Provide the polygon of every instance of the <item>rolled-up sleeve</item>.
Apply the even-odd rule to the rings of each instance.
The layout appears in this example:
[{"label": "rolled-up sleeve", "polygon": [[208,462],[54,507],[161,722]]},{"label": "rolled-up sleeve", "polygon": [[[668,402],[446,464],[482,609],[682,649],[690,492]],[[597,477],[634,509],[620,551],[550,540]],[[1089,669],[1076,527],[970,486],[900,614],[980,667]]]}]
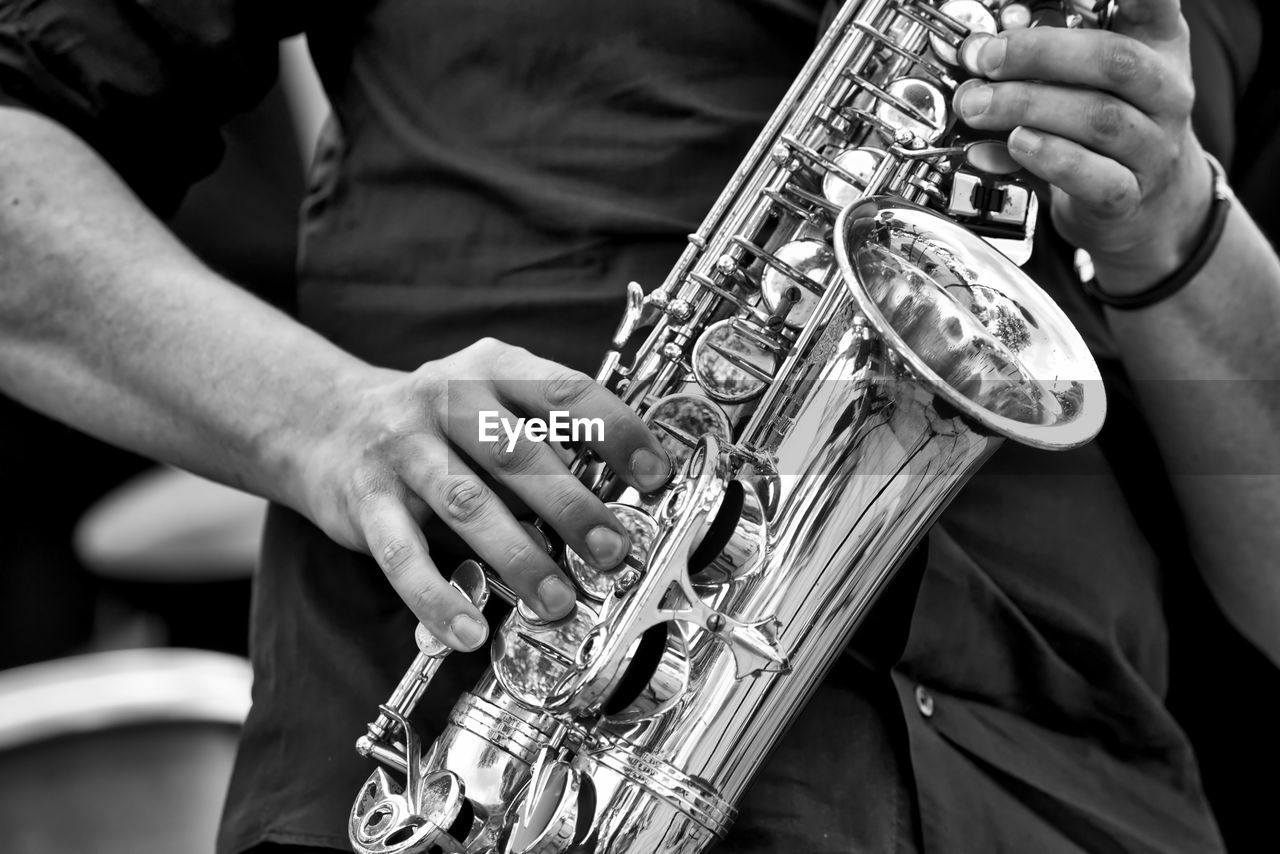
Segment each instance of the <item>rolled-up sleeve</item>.
[{"label": "rolled-up sleeve", "polygon": [[191,183],[213,170],[223,151],[221,129],[227,120],[257,104],[275,80],[278,40],[302,29],[304,0],[0,0],[0,103],[31,108],[59,121],[93,146],[156,212],[169,213]]}]

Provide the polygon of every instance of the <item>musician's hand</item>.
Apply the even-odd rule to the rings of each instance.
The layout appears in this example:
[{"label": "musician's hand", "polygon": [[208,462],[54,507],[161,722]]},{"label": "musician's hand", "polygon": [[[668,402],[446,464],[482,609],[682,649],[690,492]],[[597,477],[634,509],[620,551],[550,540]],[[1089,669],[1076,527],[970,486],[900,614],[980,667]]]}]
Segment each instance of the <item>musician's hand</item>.
[{"label": "musician's hand", "polygon": [[965,82],[956,93],[954,107],[968,126],[985,130],[1008,131],[1011,155],[1028,170],[1053,185],[1052,213],[1057,230],[1070,242],[1090,252],[1104,288],[1116,294],[1140,291],[1174,270],[1193,252],[1211,206],[1211,172],[1189,122],[1193,99],[1188,30],[1177,0],[1122,0],[1112,31],[1041,28],[1007,30],[999,36],[972,35],[961,47],[965,67],[980,79]]},{"label": "musician's hand", "polygon": [[456,649],[473,649],[484,640],[486,628],[481,614],[449,586],[430,556],[420,527],[430,513],[440,517],[518,592],[522,599],[544,618],[562,617],[572,609],[574,593],[555,563],[534,542],[484,479],[505,487],[555,529],[570,547],[598,568],[613,568],[630,549],[626,532],[605,505],[575,478],[551,446],[521,437],[509,452],[505,434],[494,444],[479,441],[478,412],[493,409],[514,424],[515,414],[546,419],[551,410],[567,410],[574,416],[604,420],[603,440],[587,443],[631,485],[650,492],[668,479],[671,465],[659,443],[633,411],[586,376],[497,341],[484,340],[446,359],[426,364],[411,374],[378,370],[338,394],[336,426],[320,448],[308,448],[297,478],[302,507],[325,532],[344,545],[370,552],[395,588],[433,635]]}]

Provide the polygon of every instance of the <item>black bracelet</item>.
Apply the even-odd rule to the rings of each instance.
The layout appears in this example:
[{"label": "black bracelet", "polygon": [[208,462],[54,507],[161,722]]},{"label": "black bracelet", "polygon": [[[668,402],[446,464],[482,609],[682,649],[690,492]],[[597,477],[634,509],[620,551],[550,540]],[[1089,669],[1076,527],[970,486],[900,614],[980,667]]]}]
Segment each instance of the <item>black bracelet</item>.
[{"label": "black bracelet", "polygon": [[1099,287],[1096,277],[1091,277],[1082,282],[1083,289],[1089,296],[1112,308],[1122,310],[1133,310],[1148,307],[1175,294],[1188,284],[1201,270],[1213,254],[1219,243],[1226,226],[1233,196],[1221,165],[1213,156],[1205,153],[1213,174],[1213,199],[1208,220],[1194,252],[1180,267],[1165,278],[1139,293],[1128,295],[1107,294]]}]

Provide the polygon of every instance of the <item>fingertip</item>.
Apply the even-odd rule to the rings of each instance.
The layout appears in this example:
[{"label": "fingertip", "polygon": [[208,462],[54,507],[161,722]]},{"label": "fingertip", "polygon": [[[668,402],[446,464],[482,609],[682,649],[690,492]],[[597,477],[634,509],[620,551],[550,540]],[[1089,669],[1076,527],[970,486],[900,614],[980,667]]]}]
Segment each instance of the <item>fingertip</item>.
[{"label": "fingertip", "polygon": [[959,56],[962,66],[971,74],[979,76],[989,76],[998,71],[1003,64],[1007,51],[1007,39],[1002,35],[994,35],[983,33],[975,33],[966,39],[961,46]]},{"label": "fingertip", "polygon": [[962,120],[971,123],[986,113],[991,104],[994,97],[994,91],[991,85],[982,80],[972,79],[962,83],[953,96],[952,107]]},{"label": "fingertip", "polygon": [[1025,126],[1018,126],[1011,131],[1008,140],[1008,146],[1011,153],[1023,157],[1033,157],[1039,152],[1043,145],[1044,139],[1041,134]]},{"label": "fingertip", "polygon": [[584,539],[593,564],[599,569],[610,569],[618,565],[631,550],[630,538],[626,533],[605,525],[599,525],[589,530]]},{"label": "fingertip", "polygon": [[673,473],[670,459],[663,450],[656,451],[650,448],[640,448],[633,453],[629,461],[630,474],[637,485],[644,493],[651,493],[657,491],[669,481]]},{"label": "fingertip", "polygon": [[536,594],[539,615],[543,618],[552,621],[558,620],[570,614],[576,606],[577,596],[572,587],[562,578],[558,575],[553,574],[546,577],[538,584]]},{"label": "fingertip", "polygon": [[976,75],[981,73],[978,67],[978,54],[984,42],[993,37],[989,34],[983,33],[976,33],[966,38],[960,47],[958,55],[962,66],[968,73]]},{"label": "fingertip", "polygon": [[464,612],[454,616],[448,624],[448,629],[444,633],[447,637],[446,642],[450,646],[460,651],[473,651],[482,645],[488,636],[488,627],[484,620],[471,614]]}]

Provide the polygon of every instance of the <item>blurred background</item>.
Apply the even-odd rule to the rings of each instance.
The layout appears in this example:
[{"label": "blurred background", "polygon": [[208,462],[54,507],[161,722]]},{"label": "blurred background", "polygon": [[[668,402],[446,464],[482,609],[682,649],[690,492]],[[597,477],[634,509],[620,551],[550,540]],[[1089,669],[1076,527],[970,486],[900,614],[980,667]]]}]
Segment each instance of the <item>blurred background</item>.
[{"label": "blurred background", "polygon": [[[5,488],[0,536],[0,849],[11,854],[204,854],[211,851],[238,730],[249,705],[250,673],[246,658],[250,586],[266,504],[261,500],[103,444],[0,396],[0,480]],[[292,310],[298,210],[311,151],[328,108],[300,37],[281,44],[281,81],[257,110],[239,117],[226,131],[227,153],[218,171],[193,189],[170,226],[208,264],[285,311]]]}]

